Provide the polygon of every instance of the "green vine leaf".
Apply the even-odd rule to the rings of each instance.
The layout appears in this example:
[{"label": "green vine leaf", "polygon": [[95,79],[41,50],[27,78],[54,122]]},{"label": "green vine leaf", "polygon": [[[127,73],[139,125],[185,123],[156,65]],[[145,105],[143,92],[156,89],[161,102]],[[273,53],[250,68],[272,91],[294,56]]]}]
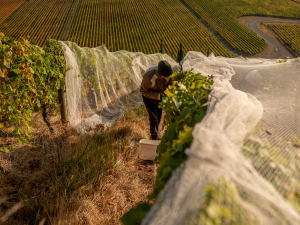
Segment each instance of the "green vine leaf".
[{"label": "green vine leaf", "polygon": [[25,115],[27,121],[31,121],[32,119],[32,112],[30,110],[26,110],[28,111],[25,111],[24,115]]},{"label": "green vine leaf", "polygon": [[25,136],[28,140],[30,137],[30,136],[26,131]]},{"label": "green vine leaf", "polygon": [[13,122],[18,122],[20,118],[19,115],[10,115],[9,118],[10,121]]},{"label": "green vine leaf", "polygon": [[26,140],[22,137],[21,136],[18,140],[21,145],[25,144],[26,142]]},{"label": "green vine leaf", "polygon": [[14,131],[11,133],[16,136],[18,135],[21,135],[22,134],[22,130],[18,127],[16,127]]},{"label": "green vine leaf", "polygon": [[20,38],[19,41],[15,41],[5,36],[1,33],[0,38],[0,103],[1,107],[0,114],[0,119],[7,119],[16,124],[17,128],[13,131],[13,135],[18,135],[25,134],[23,139],[19,140],[22,144],[29,136],[30,128],[26,122],[32,120],[32,113],[36,107],[41,107],[41,103],[49,105],[49,107],[55,107],[58,103],[58,90],[64,86],[64,76],[66,72],[66,66],[62,48],[58,41],[54,40],[48,40],[42,49],[32,44],[24,38]]},{"label": "green vine leaf", "polygon": [[[25,126],[27,132],[29,133],[30,132],[30,128],[27,123]],[[26,132],[26,134],[27,134],[27,133]]]}]

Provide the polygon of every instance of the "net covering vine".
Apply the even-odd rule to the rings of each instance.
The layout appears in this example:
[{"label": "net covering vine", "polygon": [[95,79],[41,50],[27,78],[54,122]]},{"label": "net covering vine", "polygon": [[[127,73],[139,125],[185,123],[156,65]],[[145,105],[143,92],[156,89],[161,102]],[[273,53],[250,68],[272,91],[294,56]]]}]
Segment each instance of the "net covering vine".
[{"label": "net covering vine", "polygon": [[116,118],[121,116],[123,112],[142,103],[142,99],[139,93],[139,89],[142,79],[141,75],[148,69],[157,66],[158,62],[162,60],[168,60],[175,70],[179,70],[179,66],[171,57],[166,54],[156,54],[146,55],[142,53],[133,53],[125,51],[109,52],[104,45],[96,48],[82,48],[71,42],[61,42],[63,47],[67,65],[70,68],[66,75],[66,89],[68,112],[69,122],[78,132],[86,132],[94,129],[97,125],[102,124],[108,126],[114,122]]},{"label": "net covering vine", "polygon": [[[141,224],[162,224],[166,225],[183,224],[300,224],[300,135],[299,92],[300,78],[299,73],[300,59],[277,60],[215,57],[212,53],[208,58],[199,52],[188,52],[181,64],[184,71],[192,70],[205,76],[213,75],[214,82],[209,99],[210,104],[203,120],[194,126],[192,146],[186,151],[188,159],[174,172]],[[103,46],[95,48],[81,48],[70,42],[61,42],[64,48],[66,61],[70,69],[66,76],[66,87],[69,123],[80,132],[84,132],[100,124],[110,125],[125,110],[141,104],[139,89],[143,73],[161,60],[168,60],[176,72],[179,68],[179,64],[166,54],[155,54],[149,55],[124,51],[110,52]]]}]

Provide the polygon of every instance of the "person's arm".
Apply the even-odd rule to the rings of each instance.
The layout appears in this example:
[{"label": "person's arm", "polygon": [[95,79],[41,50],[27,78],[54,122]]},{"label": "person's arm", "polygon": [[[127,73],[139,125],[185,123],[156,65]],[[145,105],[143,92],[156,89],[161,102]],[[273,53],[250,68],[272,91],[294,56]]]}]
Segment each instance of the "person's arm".
[{"label": "person's arm", "polygon": [[140,91],[145,97],[157,100],[160,100],[160,94],[150,89],[152,84],[150,80],[146,77],[148,76],[143,76],[143,79],[140,87]]},{"label": "person's arm", "polygon": [[170,78],[165,87],[165,91],[167,89],[170,84],[172,87],[173,83],[173,79],[171,78]]}]

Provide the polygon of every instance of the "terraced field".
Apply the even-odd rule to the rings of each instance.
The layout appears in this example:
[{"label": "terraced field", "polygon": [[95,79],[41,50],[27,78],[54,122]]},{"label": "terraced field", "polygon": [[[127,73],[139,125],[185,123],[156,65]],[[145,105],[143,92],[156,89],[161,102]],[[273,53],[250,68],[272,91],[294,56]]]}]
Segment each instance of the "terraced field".
[{"label": "terraced field", "polygon": [[269,24],[269,26],[285,43],[288,46],[293,50],[299,55],[300,55],[300,24]]},{"label": "terraced field", "polygon": [[204,52],[206,54],[213,51],[216,55],[233,56],[233,54],[199,21],[177,0],[65,0],[33,0],[25,3],[0,25],[0,31],[12,38],[29,35],[31,40],[35,40],[35,43],[42,46],[48,38],[73,41],[77,43],[81,46],[94,47],[105,44],[110,51],[115,51],[123,49],[135,52],[140,51],[148,54],[160,51],[160,45],[163,39],[163,52],[167,53],[175,58],[179,49],[179,43],[182,42],[184,47],[185,52],[192,50]]}]

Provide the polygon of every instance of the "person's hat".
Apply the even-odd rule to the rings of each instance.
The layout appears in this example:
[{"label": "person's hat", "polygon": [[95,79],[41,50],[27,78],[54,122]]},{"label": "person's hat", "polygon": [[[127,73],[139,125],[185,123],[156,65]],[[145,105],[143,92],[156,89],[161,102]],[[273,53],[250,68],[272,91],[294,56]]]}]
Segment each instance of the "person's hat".
[{"label": "person's hat", "polygon": [[172,70],[171,66],[167,61],[163,60],[164,61],[160,61],[158,64],[158,73],[162,76],[168,77],[173,73]]}]

